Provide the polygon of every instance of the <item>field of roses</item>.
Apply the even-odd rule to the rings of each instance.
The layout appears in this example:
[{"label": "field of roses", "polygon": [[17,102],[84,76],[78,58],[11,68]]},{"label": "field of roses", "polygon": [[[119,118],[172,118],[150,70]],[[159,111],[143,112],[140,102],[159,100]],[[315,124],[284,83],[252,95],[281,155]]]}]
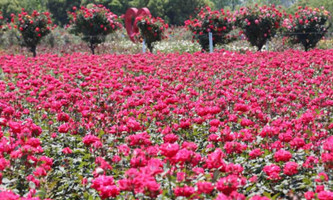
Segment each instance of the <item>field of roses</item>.
[{"label": "field of roses", "polygon": [[17,55],[0,55],[0,199],[12,200],[65,199],[212,199],[223,200],[308,199],[333,200],[333,50],[314,50],[307,52],[292,50],[281,52],[261,52],[240,54],[221,50],[211,54],[197,53],[183,54],[90,55],[78,53],[62,56],[46,54],[33,58]]}]

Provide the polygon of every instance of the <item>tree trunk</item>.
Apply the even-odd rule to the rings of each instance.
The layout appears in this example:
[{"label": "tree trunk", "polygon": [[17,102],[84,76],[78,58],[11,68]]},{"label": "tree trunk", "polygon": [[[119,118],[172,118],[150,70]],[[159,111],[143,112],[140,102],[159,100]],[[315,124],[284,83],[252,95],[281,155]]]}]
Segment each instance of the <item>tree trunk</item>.
[{"label": "tree trunk", "polygon": [[89,47],[91,51],[91,52],[94,56],[95,52],[95,48],[94,44],[90,44]]},{"label": "tree trunk", "polygon": [[152,52],[153,54],[153,48],[152,43],[147,43],[147,46],[151,54]]},{"label": "tree trunk", "polygon": [[262,50],[262,48],[264,45],[266,41],[263,41],[259,43],[257,47],[258,47],[258,51],[257,49],[258,52]]},{"label": "tree trunk", "polygon": [[36,57],[37,55],[36,50],[36,46],[34,46],[30,48],[30,50],[33,54],[33,57]]},{"label": "tree trunk", "polygon": [[258,48],[257,52],[260,52],[263,46],[262,44],[261,46],[257,46]]}]

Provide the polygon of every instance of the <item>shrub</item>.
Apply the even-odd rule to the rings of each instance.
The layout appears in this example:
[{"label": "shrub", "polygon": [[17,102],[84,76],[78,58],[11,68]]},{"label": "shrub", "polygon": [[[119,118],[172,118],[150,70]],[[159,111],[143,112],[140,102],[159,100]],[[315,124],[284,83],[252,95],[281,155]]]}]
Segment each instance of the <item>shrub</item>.
[{"label": "shrub", "polygon": [[327,39],[319,41],[318,45],[318,49],[333,49],[333,39]]},{"label": "shrub", "polygon": [[308,7],[302,8],[304,7],[299,7],[298,11],[296,12],[294,16],[290,15],[289,18],[285,19],[283,25],[287,30],[286,35],[291,39],[292,43],[301,43],[304,47],[305,51],[307,51],[311,48],[314,48],[317,44],[323,37],[326,34],[329,27],[328,22],[330,15],[328,11],[324,10],[324,8],[319,9],[318,7],[313,9]]},{"label": "shrub", "polygon": [[244,7],[240,8],[240,10],[235,13],[235,18],[236,24],[242,31],[245,36],[252,46],[256,46],[259,52],[265,43],[271,38],[274,37],[277,31],[280,26],[282,19],[282,13],[277,9],[276,9],[274,5],[270,6],[266,6],[259,7],[257,4],[253,7]]},{"label": "shrub", "polygon": [[101,5],[94,5],[91,7],[81,7],[81,9],[77,10],[76,7],[73,7],[74,11],[69,13],[70,23],[70,31],[76,35],[80,36],[83,41],[87,42],[92,54],[95,54],[95,49],[98,44],[105,42],[106,36],[114,32],[122,27],[121,23],[118,22],[118,17],[114,14],[108,9]]},{"label": "shrub", "polygon": [[34,57],[36,57],[36,49],[42,38],[50,33],[51,27],[52,22],[50,17],[50,13],[46,12],[40,13],[38,11],[34,10],[32,14],[30,15],[22,9],[22,12],[16,16],[12,14],[12,23],[14,23],[14,28],[16,28],[19,32],[21,36],[20,39],[22,40],[20,41],[22,46],[26,46],[33,54]]},{"label": "shrub", "polygon": [[160,17],[155,18],[151,16],[141,16],[136,18],[136,22],[138,27],[140,31],[140,37],[145,40],[145,41],[150,52],[154,51],[153,50],[153,43],[159,41],[160,41],[165,38],[164,31],[168,28],[168,24],[165,24],[163,19],[159,18]]},{"label": "shrub", "polygon": [[200,45],[197,43],[192,43],[191,41],[187,40],[183,40],[167,41],[168,40],[161,42],[154,46],[154,47],[156,50],[156,52],[165,53],[177,53],[181,54],[186,53],[194,53],[200,51],[201,49]]},{"label": "shrub", "polygon": [[222,44],[226,44],[233,41],[234,37],[229,34],[233,29],[233,24],[231,18],[231,14],[228,10],[226,13],[223,9],[220,11],[211,11],[210,7],[205,7],[198,14],[197,18],[189,20],[185,22],[186,27],[193,33],[193,39],[197,40],[201,46],[203,50],[209,50],[209,40],[208,33],[212,31],[213,37],[213,45]]}]

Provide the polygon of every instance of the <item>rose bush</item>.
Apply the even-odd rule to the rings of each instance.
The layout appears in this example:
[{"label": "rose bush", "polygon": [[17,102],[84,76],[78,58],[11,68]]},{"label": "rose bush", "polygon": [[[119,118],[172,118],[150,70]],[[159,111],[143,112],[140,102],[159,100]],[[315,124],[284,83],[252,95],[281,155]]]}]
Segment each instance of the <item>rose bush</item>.
[{"label": "rose bush", "polygon": [[185,25],[193,34],[193,39],[197,41],[201,46],[203,50],[208,51],[209,49],[209,38],[208,33],[211,32],[213,36],[213,46],[220,44],[226,44],[236,39],[235,36],[231,35],[230,33],[233,29],[232,15],[229,10],[227,11],[222,10],[220,11],[212,11],[210,7],[205,7],[199,12],[196,18],[185,21]]},{"label": "rose bush", "polygon": [[256,46],[259,52],[262,48],[264,44],[265,45],[268,40],[275,36],[283,20],[283,16],[282,12],[273,5],[271,6],[267,6],[265,5],[261,7],[256,5],[252,7],[243,7],[238,11],[234,12],[234,19],[236,24],[240,29],[252,46]]},{"label": "rose bush", "polygon": [[15,25],[12,26],[17,29],[21,35],[21,41],[22,45],[26,47],[32,52],[34,57],[36,57],[37,53],[36,52],[37,46],[40,42],[42,38],[49,34],[51,31],[52,26],[52,22],[50,17],[50,13],[48,12],[39,13],[39,12],[35,10],[30,14],[26,12],[22,8],[22,12],[16,16],[13,13],[12,16],[11,22]]},{"label": "rose bush", "polygon": [[160,18],[159,17],[155,18],[151,16],[140,16],[138,17],[137,17],[135,22],[135,24],[136,22],[140,32],[140,38],[145,40],[145,41],[150,52],[153,52],[153,47],[154,42],[161,41],[161,40],[166,38],[165,32],[168,27],[168,24],[165,24],[164,20]]},{"label": "rose bush", "polygon": [[316,47],[317,43],[323,38],[327,31],[330,25],[328,23],[329,19],[331,18],[330,13],[323,8],[321,8],[299,7],[297,12],[293,16],[291,15],[285,19],[283,24],[286,29],[286,35],[291,39],[293,43],[298,43],[302,44],[306,52],[307,51],[312,48]]},{"label": "rose bush", "polygon": [[106,36],[114,32],[122,27],[121,23],[118,21],[118,17],[114,14],[108,9],[101,5],[91,5],[87,7],[82,6],[79,10],[75,7],[73,8],[74,12],[69,13],[70,22],[69,26],[72,33],[81,37],[83,41],[87,42],[92,54],[95,54],[95,49],[98,44],[105,42]]},{"label": "rose bush", "polygon": [[307,52],[290,50],[283,52],[263,52],[239,54],[222,50],[211,54],[150,54],[144,57],[140,55],[109,55],[91,56],[79,53],[63,56],[45,54],[35,58],[7,55],[0,55],[0,199],[164,199],[276,199],[281,198],[332,199],[333,141],[333,101],[332,96],[333,50],[314,50]]}]

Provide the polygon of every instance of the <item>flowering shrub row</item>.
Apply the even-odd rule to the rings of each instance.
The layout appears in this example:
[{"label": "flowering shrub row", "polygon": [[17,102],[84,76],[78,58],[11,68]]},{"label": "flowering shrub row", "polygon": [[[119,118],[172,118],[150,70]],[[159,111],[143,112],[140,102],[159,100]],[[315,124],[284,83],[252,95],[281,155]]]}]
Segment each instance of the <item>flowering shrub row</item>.
[{"label": "flowering shrub row", "polygon": [[[123,27],[117,16],[108,9],[101,5],[89,5],[86,7],[82,7],[79,9],[73,7],[74,12],[69,12],[70,23],[68,25],[70,32],[81,37],[83,41],[87,42],[92,54],[95,54],[95,48],[101,43],[105,42],[106,36]],[[52,23],[48,12],[41,13],[34,11],[31,16],[23,9],[21,14],[20,13],[17,18],[14,14],[12,17],[13,26],[18,29],[22,36],[22,45],[28,47],[31,52],[32,52],[34,57],[36,56],[36,49],[41,39],[49,33],[50,33],[50,24]],[[154,42],[161,41],[164,37],[164,32],[168,27],[161,18],[154,18],[151,16],[144,17],[146,18],[139,17],[135,20],[140,30],[140,35],[137,37],[145,38],[148,48],[152,52]],[[2,17],[0,14],[0,27],[2,30]]]},{"label": "flowering shrub row", "polygon": [[317,8],[313,9],[306,7],[300,7],[293,17],[291,14],[288,19],[283,20],[287,16],[285,12],[273,6],[261,6],[256,5],[252,7],[243,7],[233,13],[221,11],[211,11],[209,7],[203,8],[196,17],[196,18],[186,21],[185,24],[193,33],[193,38],[199,42],[203,49],[208,49],[208,32],[212,32],[214,36],[214,44],[225,44],[229,42],[231,38],[235,38],[229,33],[236,27],[240,29],[240,34],[244,35],[251,45],[256,47],[260,51],[267,41],[276,35],[277,31],[281,28],[284,30],[284,34],[295,42],[303,45],[307,52],[310,48],[314,48],[319,41],[326,34],[328,27],[328,19],[330,18],[330,14],[326,10]]},{"label": "flowering shrub row", "polygon": [[[315,46],[323,37],[329,28],[328,21],[330,17],[330,13],[323,9],[304,7],[300,7],[296,13],[286,18],[287,14],[274,6],[261,6],[256,5],[252,7],[244,7],[233,13],[224,10],[218,11],[213,11],[208,7],[203,8],[196,17],[185,22],[185,26],[192,31],[194,40],[198,41],[204,51],[209,49],[209,40],[208,33],[211,32],[213,36],[213,45],[217,45],[226,44],[238,38],[233,30],[237,27],[241,29],[240,34],[245,36],[252,46],[256,46],[260,51],[265,43],[275,35],[281,29],[289,42],[296,43],[301,43],[307,51]],[[71,32],[81,37],[88,45],[92,53],[95,54],[95,48],[100,44],[104,42],[107,35],[114,32],[122,27],[118,17],[101,5],[93,5],[86,7],[82,7],[78,9],[74,7],[74,12],[70,12],[69,16],[71,20],[69,26]],[[49,13],[40,13],[35,11],[30,15],[24,11],[17,17],[13,15],[14,28],[18,29],[22,36],[22,44],[30,49],[36,57],[36,48],[42,37],[46,35],[50,32],[51,24]],[[135,18],[135,24],[140,28],[140,34],[138,37],[145,40],[150,51],[152,52],[154,42],[162,40],[165,36],[164,32],[168,27],[161,18],[155,18],[150,16]],[[3,23],[0,14],[0,29]]]},{"label": "flowering shrub row", "polygon": [[143,57],[139,55],[115,55],[91,56],[76,54],[61,57],[47,54],[32,59],[21,56],[0,56],[0,161],[1,199],[100,199],[247,199],[284,199],[299,198],[326,200],[332,199],[333,151],[333,101],[332,96],[333,50],[316,50],[304,52],[290,50],[283,53],[263,52],[240,54],[224,51],[209,54],[150,54]]}]

